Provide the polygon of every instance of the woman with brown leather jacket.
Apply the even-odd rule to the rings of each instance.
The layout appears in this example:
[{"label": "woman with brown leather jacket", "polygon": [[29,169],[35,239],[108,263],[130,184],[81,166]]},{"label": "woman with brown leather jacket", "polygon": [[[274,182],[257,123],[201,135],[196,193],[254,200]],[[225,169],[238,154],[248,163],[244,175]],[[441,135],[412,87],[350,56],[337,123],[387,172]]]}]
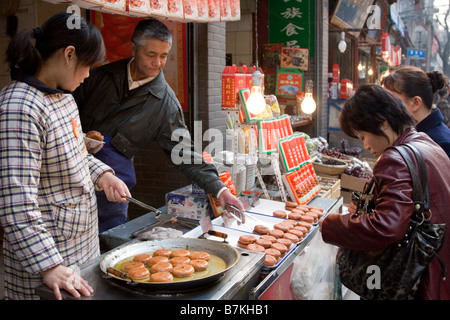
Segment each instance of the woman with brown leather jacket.
[{"label": "woman with brown leather jacket", "polygon": [[[418,149],[424,158],[428,175],[431,217],[430,223],[446,223],[446,234],[450,223],[450,211],[448,203],[450,196],[450,161],[444,150],[437,145],[427,134],[418,132],[414,127],[414,120],[402,103],[400,99],[378,85],[367,85],[361,87],[351,99],[346,102],[339,119],[342,130],[348,135],[362,140],[366,149],[378,158],[374,168],[374,188],[372,201],[374,206],[372,214],[356,215],[354,206],[350,205],[348,214],[331,213],[319,223],[324,241],[331,244],[355,250],[378,251],[401,241],[408,228],[413,209],[411,176],[407,165],[398,151],[389,147],[409,143]],[[434,258],[423,274],[420,284],[419,294],[422,299],[450,299],[450,284],[448,279],[440,282],[441,268],[438,260]],[[444,244],[438,254],[446,266],[450,268],[450,239],[447,234]]]}]

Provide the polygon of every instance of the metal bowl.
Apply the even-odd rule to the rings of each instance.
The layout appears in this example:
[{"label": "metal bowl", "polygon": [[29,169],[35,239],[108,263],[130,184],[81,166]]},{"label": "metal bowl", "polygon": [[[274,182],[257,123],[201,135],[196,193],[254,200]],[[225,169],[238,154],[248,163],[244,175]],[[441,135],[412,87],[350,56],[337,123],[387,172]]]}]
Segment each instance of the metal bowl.
[{"label": "metal bowl", "polygon": [[[172,292],[192,290],[212,284],[219,280],[226,272],[236,265],[239,260],[240,256],[239,252],[233,247],[225,243],[205,239],[183,238],[169,238],[169,239],[135,242],[121,246],[107,253],[100,262],[100,268],[107,278],[127,286],[135,286],[145,288],[152,291],[165,292]],[[201,278],[165,283],[145,282],[133,281],[129,279],[125,279],[108,272],[108,268],[112,268],[119,262],[131,256],[143,253],[151,252],[162,248],[174,250],[177,249],[185,249],[195,251],[203,251],[215,255],[224,260],[226,266],[224,269]]]}]

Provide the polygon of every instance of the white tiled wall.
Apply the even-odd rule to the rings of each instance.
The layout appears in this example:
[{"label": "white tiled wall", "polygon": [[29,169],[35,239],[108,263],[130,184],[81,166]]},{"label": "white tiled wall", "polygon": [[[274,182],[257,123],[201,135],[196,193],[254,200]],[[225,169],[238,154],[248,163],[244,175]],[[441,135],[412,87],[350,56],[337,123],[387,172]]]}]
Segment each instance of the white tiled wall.
[{"label": "white tiled wall", "polygon": [[252,14],[241,14],[241,20],[233,22],[227,22],[226,29],[226,53],[232,55],[232,64],[238,65],[242,63],[248,66],[254,64],[253,57],[253,53],[252,18]]}]

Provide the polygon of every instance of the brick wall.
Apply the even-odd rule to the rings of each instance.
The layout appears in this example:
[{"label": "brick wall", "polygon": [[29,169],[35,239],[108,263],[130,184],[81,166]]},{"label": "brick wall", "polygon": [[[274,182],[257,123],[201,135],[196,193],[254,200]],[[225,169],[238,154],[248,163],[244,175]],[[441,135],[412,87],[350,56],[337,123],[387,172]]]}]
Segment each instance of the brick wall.
[{"label": "brick wall", "polygon": [[[131,192],[134,197],[154,207],[158,208],[165,205],[165,194],[170,191],[186,186],[189,182],[171,163],[167,157],[156,143],[152,143],[146,148],[141,150],[135,157],[134,161],[137,179],[137,185],[133,188]],[[148,212],[148,210],[142,209],[133,204],[129,204],[129,212],[130,220],[144,213]]]},{"label": "brick wall", "polygon": [[199,32],[198,35],[198,79],[199,83],[198,90],[198,104],[199,118],[202,122],[203,131],[209,128],[216,128],[225,133],[225,118],[222,114],[221,109],[221,77],[225,64],[226,38],[226,23],[212,23],[207,24],[198,25]]}]

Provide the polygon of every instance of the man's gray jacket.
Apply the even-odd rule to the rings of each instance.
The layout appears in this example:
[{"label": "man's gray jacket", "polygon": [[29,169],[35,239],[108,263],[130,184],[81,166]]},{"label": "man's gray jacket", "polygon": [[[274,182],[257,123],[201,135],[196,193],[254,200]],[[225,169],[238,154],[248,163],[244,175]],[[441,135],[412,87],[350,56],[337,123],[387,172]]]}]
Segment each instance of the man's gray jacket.
[{"label": "man's gray jacket", "polygon": [[202,164],[195,164],[194,157],[202,157],[193,151],[193,144],[189,138],[189,145],[179,145],[187,142],[186,138],[179,141],[172,141],[172,133],[178,129],[187,131],[181,107],[175,94],[166,81],[162,71],[150,82],[132,90],[128,90],[127,65],[130,58],[102,66],[92,70],[90,76],[84,82],[73,94],[79,108],[83,131],[96,130],[113,138],[111,144],[123,155],[128,158],[132,158],[138,151],[152,141],[157,142],[172,161],[172,150],[176,147],[184,146],[183,151],[192,150],[188,157],[185,153],[183,159],[189,159],[188,163],[174,164],[178,169],[207,192],[215,196],[225,185],[219,178],[214,165],[206,163],[202,160]]}]

